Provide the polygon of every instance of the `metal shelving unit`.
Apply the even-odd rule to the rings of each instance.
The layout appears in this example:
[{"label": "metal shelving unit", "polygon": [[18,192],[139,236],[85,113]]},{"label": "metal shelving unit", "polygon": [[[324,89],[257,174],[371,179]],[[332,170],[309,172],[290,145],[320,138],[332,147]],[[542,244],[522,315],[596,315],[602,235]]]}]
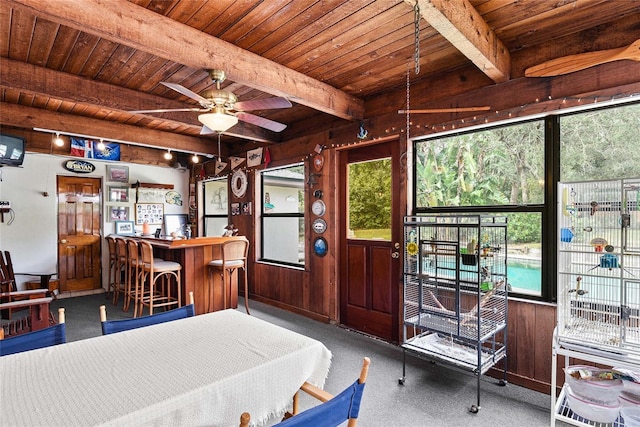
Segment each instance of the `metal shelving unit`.
[{"label": "metal shelving unit", "polygon": [[[573,412],[565,400],[566,384],[556,399],[557,355],[564,356],[564,367],[568,366],[571,357],[594,363],[640,371],[640,179],[616,180],[563,183],[559,184],[560,201],[558,221],[558,293],[557,326],[554,332],[552,360],[551,426],[558,420],[575,425],[599,426],[604,425],[583,418]],[[624,421],[620,416],[613,425],[623,427]]]},{"label": "metal shelving unit", "polygon": [[[469,409],[475,413],[480,409],[480,377],[504,358],[504,377],[500,384],[506,384],[507,271],[507,221],[505,217],[474,215],[428,215],[405,217],[404,229],[405,233],[403,324],[403,353],[406,361],[406,352],[471,372],[477,375],[477,402]],[[406,377],[406,364],[403,359],[403,375],[399,382],[404,385]]]}]

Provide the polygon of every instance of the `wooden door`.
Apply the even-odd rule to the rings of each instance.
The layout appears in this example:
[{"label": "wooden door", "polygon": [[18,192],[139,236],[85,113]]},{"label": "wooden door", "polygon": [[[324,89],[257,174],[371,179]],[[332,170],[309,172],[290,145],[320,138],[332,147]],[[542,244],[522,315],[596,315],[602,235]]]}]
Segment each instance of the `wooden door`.
[{"label": "wooden door", "polygon": [[61,292],[88,290],[101,288],[101,234],[100,230],[101,218],[101,200],[100,196],[101,178],[92,178],[59,176],[57,182],[58,204],[58,257],[60,288]]},{"label": "wooden door", "polygon": [[[397,343],[399,335],[400,251],[400,233],[403,216],[399,196],[399,144],[396,140],[342,152],[340,162],[340,176],[344,177],[340,192],[340,212],[344,213],[341,218],[340,237],[341,252],[340,263],[340,322],[346,326]],[[371,182],[380,183],[372,186]],[[361,216],[369,216],[362,220]]]}]

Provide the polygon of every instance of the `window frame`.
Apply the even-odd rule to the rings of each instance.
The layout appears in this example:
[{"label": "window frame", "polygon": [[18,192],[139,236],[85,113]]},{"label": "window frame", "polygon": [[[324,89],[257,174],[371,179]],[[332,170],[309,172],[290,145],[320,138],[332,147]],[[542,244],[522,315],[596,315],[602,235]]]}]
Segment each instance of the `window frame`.
[{"label": "window frame", "polygon": [[[558,242],[557,236],[558,222],[558,202],[559,198],[557,190],[561,175],[561,159],[560,122],[562,117],[586,113],[597,110],[613,110],[639,103],[636,101],[614,103],[604,106],[561,111],[542,117],[531,117],[524,120],[518,120],[451,133],[441,133],[413,139],[413,160],[412,171],[414,179],[412,185],[412,208],[416,215],[440,213],[510,213],[539,212],[541,216],[541,251],[541,292],[539,296],[514,292],[510,292],[510,297],[516,297],[528,300],[557,303],[557,267],[556,258]],[[491,206],[421,207],[417,207],[417,155],[416,144],[433,139],[479,132],[489,129],[495,129],[541,119],[544,121],[544,202],[540,204],[534,204],[518,206],[509,205]]]},{"label": "window frame", "polygon": [[[202,181],[202,225],[202,235],[207,237],[207,219],[224,218],[226,219],[227,224],[229,224],[230,211],[229,188],[228,177],[225,176],[206,180]],[[209,182],[225,182],[227,189],[227,201],[226,206],[227,210],[226,214],[207,214],[206,204],[207,198],[207,193],[206,189]],[[220,230],[219,236],[222,236],[222,230]]]},{"label": "window frame", "polygon": [[[260,256],[258,260],[260,262],[286,267],[301,269],[305,269],[308,257],[306,244],[307,230],[307,221],[305,209],[306,204],[306,193],[304,185],[306,178],[306,168],[304,162],[296,162],[259,171],[260,175],[260,185],[259,202],[260,210],[256,208],[256,212],[260,212]],[[299,218],[302,222],[302,226],[298,228],[302,228],[304,235],[302,240],[305,244],[304,251],[304,262],[300,263],[295,263],[272,259],[264,257],[265,247],[265,219],[270,218]],[[302,193],[303,199],[302,204],[303,208],[300,212],[294,213],[290,212],[284,213],[279,213],[265,212],[265,207],[263,201],[265,198],[265,174],[276,170],[289,169],[300,165],[303,171],[302,189],[297,191]]]}]

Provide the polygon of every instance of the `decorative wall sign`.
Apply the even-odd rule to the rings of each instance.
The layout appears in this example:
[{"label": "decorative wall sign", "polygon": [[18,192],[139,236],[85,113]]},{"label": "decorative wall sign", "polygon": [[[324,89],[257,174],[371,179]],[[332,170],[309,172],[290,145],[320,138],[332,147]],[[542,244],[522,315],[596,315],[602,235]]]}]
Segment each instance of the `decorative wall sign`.
[{"label": "decorative wall sign", "polygon": [[164,214],[164,205],[160,203],[159,204],[151,203],[152,204],[144,203],[135,203],[135,225],[141,225],[145,223],[145,222],[151,225],[159,225],[163,224]]},{"label": "decorative wall sign", "polygon": [[235,171],[232,175],[231,180],[231,188],[233,193],[236,198],[243,198],[246,192],[248,184],[248,180],[247,175],[245,171],[241,169]]},{"label": "decorative wall sign", "polygon": [[81,160],[69,160],[65,161],[63,165],[66,170],[76,173],[91,173],[95,171],[95,165],[89,162]]},{"label": "decorative wall sign", "polygon": [[328,246],[327,242],[324,238],[320,237],[318,237],[314,240],[313,247],[314,253],[318,256],[322,257],[326,255],[328,250]]},{"label": "decorative wall sign", "polygon": [[324,156],[321,154],[316,154],[313,158],[313,165],[315,170],[317,171],[321,171],[323,167],[324,163]]},{"label": "decorative wall sign", "polygon": [[174,190],[173,190],[166,192],[165,197],[165,199],[166,203],[175,205],[180,206],[183,204],[180,193]]}]

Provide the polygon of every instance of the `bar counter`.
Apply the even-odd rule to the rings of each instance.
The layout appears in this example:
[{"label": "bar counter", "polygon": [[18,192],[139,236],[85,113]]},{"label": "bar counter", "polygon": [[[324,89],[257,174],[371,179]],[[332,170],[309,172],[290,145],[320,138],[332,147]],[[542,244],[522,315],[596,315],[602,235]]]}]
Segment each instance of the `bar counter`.
[{"label": "bar counter", "polygon": [[[186,303],[189,292],[194,291],[195,310],[197,314],[237,307],[238,299],[238,276],[236,271],[231,277],[231,283],[227,293],[230,297],[228,306],[224,307],[223,290],[223,284],[221,276],[215,273],[210,276],[207,264],[214,259],[222,259],[221,246],[224,242],[237,239],[242,237],[200,237],[188,239],[179,239],[132,236],[133,238],[149,242],[154,247],[154,255],[168,261],[174,261],[182,264],[182,274],[181,278],[182,288],[182,304]],[[209,286],[213,286],[213,307],[209,307]]]}]

